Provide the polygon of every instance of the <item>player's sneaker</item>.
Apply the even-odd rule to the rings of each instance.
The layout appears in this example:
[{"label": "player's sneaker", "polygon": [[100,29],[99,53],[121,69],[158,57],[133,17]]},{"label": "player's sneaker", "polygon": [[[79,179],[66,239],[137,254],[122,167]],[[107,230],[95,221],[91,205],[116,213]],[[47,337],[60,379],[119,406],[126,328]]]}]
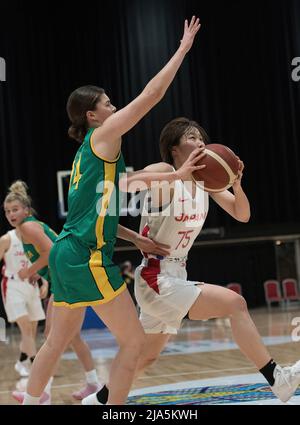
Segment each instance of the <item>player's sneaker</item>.
[{"label": "player's sneaker", "polygon": [[81,400],[90,395],[90,394],[97,393],[102,387],[102,385],[96,384],[86,384],[86,386],[77,391],[72,393],[73,398],[74,398],[77,400]]},{"label": "player's sneaker", "polygon": [[96,393],[94,393],[82,399],[81,404],[84,405],[104,405],[98,401]]},{"label": "player's sneaker", "polygon": [[14,367],[17,372],[18,372],[21,377],[28,377],[30,372],[30,365],[26,360],[22,362],[18,360]]},{"label": "player's sneaker", "polygon": [[277,365],[274,371],[274,375],[275,383],[271,388],[274,394],[283,402],[287,402],[292,396],[296,390],[300,383],[300,360],[293,365],[288,367],[281,367]]},{"label": "player's sneaker", "polygon": [[[45,392],[43,392],[41,397],[40,398],[40,405],[50,405],[51,403],[51,395]],[[25,396],[25,392],[17,391],[13,391],[12,394],[13,398],[19,402],[21,404],[22,404]]]}]

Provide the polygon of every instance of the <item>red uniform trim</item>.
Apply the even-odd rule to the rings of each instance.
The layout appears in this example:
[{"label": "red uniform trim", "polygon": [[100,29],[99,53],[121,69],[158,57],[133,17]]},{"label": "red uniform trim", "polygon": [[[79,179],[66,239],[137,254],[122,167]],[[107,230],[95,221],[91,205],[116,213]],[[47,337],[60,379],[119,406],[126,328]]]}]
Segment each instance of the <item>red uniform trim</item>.
[{"label": "red uniform trim", "polygon": [[148,265],[142,269],[141,274],[142,277],[146,282],[149,287],[159,294],[159,289],[158,284],[157,277],[160,272],[160,260],[152,258],[151,258],[149,259],[148,260]]}]

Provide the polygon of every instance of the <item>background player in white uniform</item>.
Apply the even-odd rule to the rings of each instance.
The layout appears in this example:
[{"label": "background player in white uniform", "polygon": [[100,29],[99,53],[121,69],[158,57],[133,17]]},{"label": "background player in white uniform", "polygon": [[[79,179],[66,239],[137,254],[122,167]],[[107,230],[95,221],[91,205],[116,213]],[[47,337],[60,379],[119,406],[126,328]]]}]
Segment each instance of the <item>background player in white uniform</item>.
[{"label": "background player in white uniform", "polygon": [[[276,396],[285,402],[291,397],[300,383],[300,361],[291,367],[282,368],[274,362],[264,345],[250,316],[244,298],[231,290],[220,286],[187,280],[186,265],[187,255],[202,227],[208,211],[209,196],[192,181],[192,172],[199,168],[196,164],[204,155],[204,145],[208,138],[205,132],[197,123],[184,118],[179,118],[168,123],[161,133],[160,142],[161,155],[165,162],[150,165],[143,170],[128,174],[127,178],[120,182],[122,189],[133,191],[146,185],[149,190],[145,200],[140,232],[157,242],[169,245],[170,253],[168,257],[161,257],[154,255],[145,255],[142,264],[136,269],[135,291],[137,301],[141,309],[140,319],[147,335],[146,342],[138,366],[139,372],[156,360],[171,335],[177,333],[183,319],[187,317],[192,320],[202,320],[229,317],[233,336],[240,349],[265,377]],[[233,186],[233,193],[227,190],[209,195],[215,202],[235,219],[246,223],[250,217],[250,208],[248,200],[241,186],[241,181],[244,165],[241,160],[239,175]],[[99,404],[99,398],[95,395],[91,395],[83,400],[83,404]],[[201,268],[201,257],[198,262]]]},{"label": "background player in white uniform", "polygon": [[[24,238],[24,225],[23,221],[28,217],[35,214],[31,204],[31,199],[27,192],[27,185],[22,181],[18,180],[9,187],[9,192],[4,201],[4,208],[7,219],[12,226],[15,227],[20,237],[21,248],[23,249],[22,238]],[[83,397],[96,391],[102,386],[99,382],[96,370],[93,361],[90,350],[87,344],[81,337],[79,331],[73,338],[71,342],[72,347],[76,353],[85,371],[86,385],[82,388],[72,394],[74,398],[81,400]],[[52,243],[45,233],[40,231],[40,225],[36,223],[26,223],[26,242],[31,243],[35,246],[37,251],[45,260],[45,265],[47,266],[49,253]],[[51,386],[53,378],[51,377],[40,399],[40,404],[51,404]],[[18,278],[22,272],[30,270],[38,260],[34,262],[27,261],[25,256],[25,263],[16,264],[16,275]],[[51,296],[48,305],[45,332],[46,337],[50,331],[52,320],[52,303]],[[17,401],[22,402],[25,393],[21,391],[13,391],[12,395]],[[21,275],[24,279],[21,283],[27,280]]]},{"label": "background player in white uniform", "polygon": [[18,272],[24,267],[29,267],[30,263],[24,253],[22,244],[18,230],[15,229],[8,232],[0,238],[0,260],[4,259],[4,265],[2,268],[2,276],[1,289],[3,302],[8,320],[11,323],[16,322],[21,332],[20,353],[20,357],[15,366],[15,370],[23,377],[29,375],[29,369],[30,363],[36,354],[36,344],[35,340],[38,321],[45,319],[45,314],[42,306],[41,299],[46,297],[48,289],[48,283],[44,280],[40,290],[34,279],[31,284],[28,279],[22,280],[18,277]]}]

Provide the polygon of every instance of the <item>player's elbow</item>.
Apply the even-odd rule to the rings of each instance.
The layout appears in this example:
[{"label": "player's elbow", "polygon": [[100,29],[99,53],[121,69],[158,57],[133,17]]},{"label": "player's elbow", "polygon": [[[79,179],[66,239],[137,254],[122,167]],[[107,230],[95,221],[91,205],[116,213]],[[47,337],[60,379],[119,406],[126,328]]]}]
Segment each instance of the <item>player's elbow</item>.
[{"label": "player's elbow", "polygon": [[251,215],[249,211],[249,214],[241,215],[236,217],[236,219],[240,222],[244,223],[248,223],[250,219]]},{"label": "player's elbow", "polygon": [[246,218],[243,218],[239,220],[240,222],[244,223],[248,223],[250,219],[250,217]]},{"label": "player's elbow", "polygon": [[146,87],[143,93],[146,98],[148,103],[154,105],[158,103],[161,100],[165,93],[165,91],[158,87]]}]

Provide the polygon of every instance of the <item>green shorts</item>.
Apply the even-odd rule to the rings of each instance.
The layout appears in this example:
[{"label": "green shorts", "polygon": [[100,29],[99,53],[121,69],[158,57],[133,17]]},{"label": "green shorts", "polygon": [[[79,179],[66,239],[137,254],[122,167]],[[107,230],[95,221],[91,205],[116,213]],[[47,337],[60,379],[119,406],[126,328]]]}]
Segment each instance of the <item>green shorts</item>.
[{"label": "green shorts", "polygon": [[71,308],[86,306],[91,306],[109,302],[127,288],[122,278],[120,269],[112,262],[111,255],[105,253],[105,246],[100,250],[91,250],[83,245],[79,240],[71,235],[66,236],[66,237],[55,242],[50,253],[49,262],[51,277],[51,289],[54,296],[54,306],[67,306]]}]

